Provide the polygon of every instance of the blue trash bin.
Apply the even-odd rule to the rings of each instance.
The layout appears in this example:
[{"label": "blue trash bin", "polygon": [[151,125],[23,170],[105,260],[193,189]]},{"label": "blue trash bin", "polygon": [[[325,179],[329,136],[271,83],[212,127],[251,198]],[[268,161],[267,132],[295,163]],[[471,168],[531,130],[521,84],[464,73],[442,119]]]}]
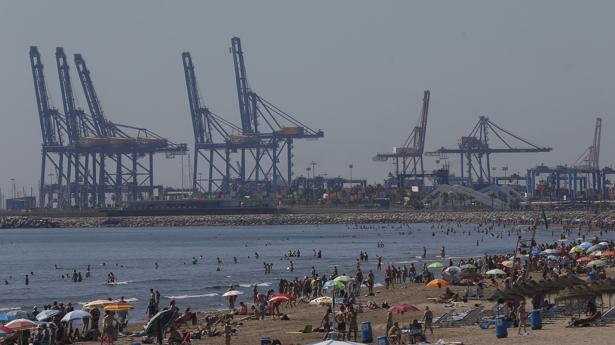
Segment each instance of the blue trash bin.
[{"label": "blue trash bin", "polygon": [[370,321],[362,321],[361,326],[361,341],[364,343],[369,343],[373,342],[373,337],[371,323]]},{"label": "blue trash bin", "polygon": [[536,309],[531,311],[531,326],[532,330],[537,330],[542,328],[542,321],[540,312],[541,311]]},{"label": "blue trash bin", "polygon": [[495,318],[495,327],[496,337],[499,338],[506,338],[508,335],[507,324],[503,316],[499,316]]},{"label": "blue trash bin", "polygon": [[266,336],[262,336],[261,339],[261,340],[260,344],[263,345],[271,345],[272,342],[271,337]]},{"label": "blue trash bin", "polygon": [[377,345],[389,345],[389,341],[387,336],[378,336],[377,339]]}]

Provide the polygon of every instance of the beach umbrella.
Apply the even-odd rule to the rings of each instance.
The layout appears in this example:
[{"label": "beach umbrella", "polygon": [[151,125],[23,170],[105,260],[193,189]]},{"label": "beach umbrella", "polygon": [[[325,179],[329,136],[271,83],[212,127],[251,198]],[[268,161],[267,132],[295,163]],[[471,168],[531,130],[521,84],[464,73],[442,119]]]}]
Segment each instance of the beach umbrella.
[{"label": "beach umbrella", "polygon": [[28,313],[22,310],[7,310],[5,311],[1,311],[0,314],[0,322],[6,323],[6,322],[22,318],[28,318]]},{"label": "beach umbrella", "polygon": [[554,249],[547,249],[543,251],[540,253],[543,255],[545,255],[558,254],[559,252],[558,250]]},{"label": "beach umbrella", "polygon": [[463,270],[472,270],[476,269],[476,266],[472,264],[465,264],[459,267]]},{"label": "beach umbrella", "polygon": [[505,267],[512,268],[513,266],[513,261],[508,260],[506,261],[501,262],[501,265]]},{"label": "beach umbrella", "polygon": [[590,261],[587,265],[588,267],[592,267],[594,266],[598,267],[602,267],[606,266],[606,263],[604,261],[600,260],[592,260],[594,261]]},{"label": "beach umbrella", "polygon": [[580,244],[579,243],[578,247],[584,250],[586,250],[593,246],[592,245],[590,242],[584,242]]},{"label": "beach umbrella", "polygon": [[222,295],[222,297],[235,296],[243,294],[243,292],[236,290],[230,290],[228,291]]},{"label": "beach umbrella", "polygon": [[452,266],[445,269],[444,272],[451,274],[456,274],[461,273],[461,268],[456,266]]},{"label": "beach umbrella", "polygon": [[309,344],[312,345],[364,345],[364,344],[353,342],[348,341],[330,340],[324,340],[326,341],[322,341],[315,343]]},{"label": "beach umbrella", "polygon": [[289,294],[279,293],[274,293],[276,294],[272,294],[271,297],[275,297],[282,296],[287,297],[290,301],[291,299],[291,301],[296,299],[293,295]]},{"label": "beach umbrella", "polygon": [[428,266],[429,269],[440,269],[444,267],[445,266],[441,263],[439,262],[435,262],[429,265]]},{"label": "beach umbrella", "polygon": [[604,249],[606,247],[599,244],[596,245],[594,245],[587,249],[586,252],[589,253]]},{"label": "beach umbrella", "polygon": [[147,335],[155,335],[159,324],[162,329],[162,333],[176,320],[179,315],[174,309],[168,309],[159,312],[153,316],[144,328],[144,333]]},{"label": "beach umbrella", "polygon": [[33,321],[25,319],[17,319],[10,322],[5,325],[6,327],[11,329],[14,331],[20,331],[24,330],[33,329],[37,327],[37,323]]},{"label": "beach umbrella", "polygon": [[64,316],[61,320],[61,321],[66,322],[70,322],[76,320],[80,320],[84,318],[90,318],[91,316],[92,315],[88,312],[83,310],[75,310],[64,315]]},{"label": "beach umbrella", "polygon": [[493,269],[486,272],[486,275],[492,275],[496,276],[501,275],[506,275],[506,272],[502,271],[504,270],[497,269]]},{"label": "beach umbrella", "polygon": [[602,251],[602,256],[607,257],[611,257],[615,256],[615,251],[604,251],[603,253]]},{"label": "beach umbrella", "polygon": [[603,246],[608,247],[609,243],[605,241],[601,241],[603,242],[599,242],[598,244]]},{"label": "beach umbrella", "polygon": [[103,307],[106,305],[114,303],[112,302],[114,301],[106,300],[94,300],[83,305],[83,309],[91,309],[96,308]]},{"label": "beach umbrella", "polygon": [[549,260],[556,261],[560,258],[554,255],[549,255],[547,258]]},{"label": "beach umbrella", "polygon": [[352,277],[346,275],[342,275],[332,279],[337,282],[341,282],[345,284],[351,281],[352,279]]},{"label": "beach umbrella", "polygon": [[9,335],[14,333],[15,332],[11,329],[5,326],[0,324],[0,337],[5,337]]},{"label": "beach umbrella", "polygon": [[579,258],[575,261],[578,262],[588,262],[592,261],[592,258],[588,257],[583,257]]},{"label": "beach umbrella", "polygon": [[345,285],[343,282],[334,280],[330,280],[326,282],[325,283],[322,288],[326,290],[331,289],[329,288],[340,289],[345,287]]},{"label": "beach umbrella", "polygon": [[133,305],[127,302],[123,301],[119,301],[111,304],[106,305],[104,308],[105,311],[109,311],[118,312],[126,311],[134,309]]},{"label": "beach umbrella", "polygon": [[40,312],[36,315],[36,319],[39,321],[43,321],[48,319],[58,314],[59,314],[59,310],[51,309],[47,309],[49,310],[44,310]]},{"label": "beach umbrella", "polygon": [[419,310],[416,306],[408,304],[398,304],[391,306],[388,310],[388,312],[400,313],[409,312],[419,311]]},{"label": "beach umbrella", "polygon": [[433,288],[448,287],[449,283],[446,280],[442,279],[434,279],[426,284],[426,287],[429,288]]},{"label": "beach umbrella", "polygon": [[275,304],[282,303],[282,302],[286,302],[290,301],[290,298],[286,296],[274,296],[276,297],[272,297],[268,302]]},{"label": "beach umbrella", "polygon": [[594,251],[589,254],[589,256],[594,257],[598,256],[602,256],[602,251],[598,250],[596,251]]},{"label": "beach umbrella", "polygon": [[331,297],[327,296],[322,296],[324,297],[319,297],[310,301],[309,303],[311,304],[320,305],[329,305],[333,303],[333,301]]},{"label": "beach umbrella", "polygon": [[569,252],[570,254],[579,253],[583,251],[583,249],[577,246],[574,247],[573,246]]}]

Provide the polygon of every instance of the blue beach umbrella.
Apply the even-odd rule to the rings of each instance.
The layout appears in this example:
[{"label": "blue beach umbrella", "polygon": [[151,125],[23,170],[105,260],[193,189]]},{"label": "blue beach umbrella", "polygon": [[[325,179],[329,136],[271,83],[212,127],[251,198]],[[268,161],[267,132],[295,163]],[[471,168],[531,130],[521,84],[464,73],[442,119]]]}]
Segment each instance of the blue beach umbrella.
[{"label": "blue beach umbrella", "polygon": [[546,258],[549,260],[557,261],[558,259],[558,257],[554,255],[550,255]]},{"label": "blue beach umbrella", "polygon": [[47,309],[49,310],[44,310],[40,312],[36,315],[36,319],[39,321],[43,321],[48,319],[58,314],[59,314],[59,310],[51,309]]},{"label": "blue beach umbrella", "polygon": [[581,243],[578,247],[584,250],[585,250],[591,247],[593,245],[589,242],[585,242]]}]

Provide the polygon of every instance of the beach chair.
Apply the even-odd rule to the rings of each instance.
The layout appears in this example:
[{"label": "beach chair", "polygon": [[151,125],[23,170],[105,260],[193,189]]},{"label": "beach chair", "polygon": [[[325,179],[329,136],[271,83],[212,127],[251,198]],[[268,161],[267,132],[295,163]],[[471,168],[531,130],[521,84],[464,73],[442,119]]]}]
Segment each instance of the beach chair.
[{"label": "beach chair", "polygon": [[601,326],[605,326],[615,315],[615,307],[612,307],[604,313],[598,318],[589,322],[589,325]]},{"label": "beach chair", "polygon": [[432,324],[433,324],[434,327],[442,327],[443,325],[451,320],[452,316],[455,311],[456,310],[452,309],[439,317],[435,317]]},{"label": "beach chair", "polygon": [[480,318],[481,312],[483,308],[482,305],[481,307],[477,307],[470,310],[463,314],[458,316],[454,316],[451,321],[451,326],[471,325],[478,322]]}]

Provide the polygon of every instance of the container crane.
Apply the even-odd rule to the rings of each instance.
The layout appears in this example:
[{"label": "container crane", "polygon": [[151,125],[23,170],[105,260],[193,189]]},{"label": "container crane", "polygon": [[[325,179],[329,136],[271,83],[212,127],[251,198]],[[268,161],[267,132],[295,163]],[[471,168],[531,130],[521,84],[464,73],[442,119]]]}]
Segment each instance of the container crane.
[{"label": "container crane", "polygon": [[425,144],[428,115],[429,110],[430,94],[430,90],[425,90],[424,92],[422,109],[419,124],[412,129],[404,143],[401,147],[394,147],[392,153],[378,153],[373,158],[374,161],[384,161],[393,160],[395,167],[395,176],[398,186],[402,187],[406,185],[406,180],[409,179],[416,181],[420,180],[420,185],[424,184],[424,179],[425,175],[423,161],[423,156]]},{"label": "container crane", "polygon": [[[253,168],[242,175],[241,183],[254,182],[258,184],[270,182],[274,186],[290,186],[293,174],[293,160],[294,156],[292,152],[295,139],[301,139],[316,140],[324,137],[324,132],[320,130],[314,130],[262,97],[250,88],[245,67],[244,54],[239,37],[232,37],[231,42],[231,52],[233,59],[242,130],[242,137],[236,139],[254,144],[249,148],[242,149],[241,167],[246,170],[246,151],[253,159]],[[284,150],[286,150],[286,175],[279,168],[278,163]]]},{"label": "container crane", "polygon": [[[428,153],[425,155],[446,157],[447,154],[459,154],[461,159],[461,179],[464,180],[464,156],[466,160],[466,165],[467,181],[468,185],[482,185],[491,183],[490,155],[494,154],[511,153],[527,153],[550,152],[553,148],[539,146],[499,126],[484,116],[480,116],[479,120],[468,135],[460,137],[458,141],[458,148],[445,148],[443,147],[433,152]],[[504,147],[492,147],[493,142],[488,141],[492,134],[496,138],[496,142]],[[473,175],[477,176],[475,182],[474,179]]]}]

